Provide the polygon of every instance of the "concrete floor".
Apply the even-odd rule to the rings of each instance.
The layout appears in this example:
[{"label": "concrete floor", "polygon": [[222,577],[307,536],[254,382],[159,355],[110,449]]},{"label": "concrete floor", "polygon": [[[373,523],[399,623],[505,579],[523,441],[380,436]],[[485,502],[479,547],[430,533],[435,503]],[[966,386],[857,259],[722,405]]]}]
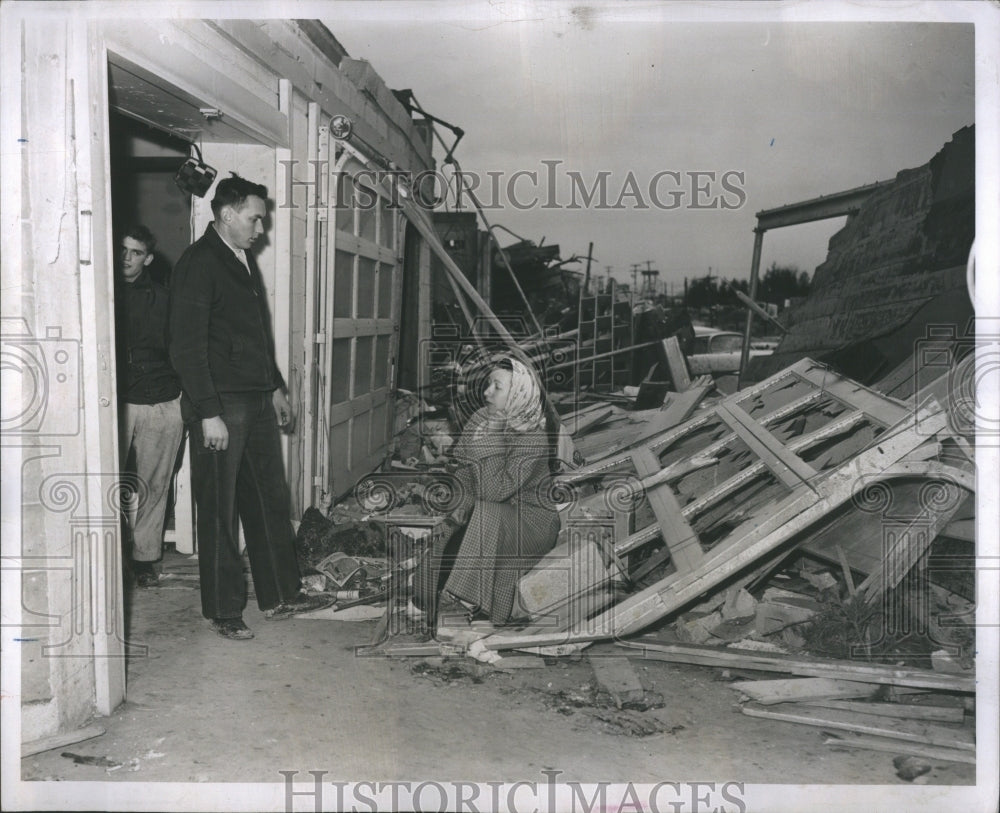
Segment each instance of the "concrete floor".
[{"label": "concrete floor", "polygon": [[[616,735],[614,723],[555,700],[557,693],[579,691],[593,676],[586,658],[550,660],[545,668],[500,672],[464,659],[427,664],[418,658],[357,657],[355,648],[370,642],[375,623],[307,619],[265,620],[252,601],[244,617],[257,636],[251,641],[228,641],[217,636],[200,614],[196,564],[191,558],[168,554],[160,587],[130,591],[129,639],[135,651],[127,666],[128,700],[111,717],[98,720],[108,731],[100,737],[22,760],[22,780],[136,783],[135,804],[156,783],[269,783],[280,791],[284,771],[297,771],[299,781],[310,781],[308,770],[326,771],[325,780],[395,780],[545,781],[543,770],[561,771],[557,781],[653,783],[677,778],[771,784],[909,785],[895,775],[891,754],[824,746],[820,729],[739,715],[736,693],[714,668],[632,661],[645,687],[665,695],[666,707],[642,714],[663,731],[646,737]],[[938,761],[924,780],[930,785],[975,784],[974,766]],[[64,752],[110,760],[104,765],[75,764]],[[622,650],[602,643],[587,652],[621,654]],[[145,809],[169,809],[162,796]],[[311,799],[295,800],[296,808],[313,809]],[[206,797],[202,810],[215,809]]]}]

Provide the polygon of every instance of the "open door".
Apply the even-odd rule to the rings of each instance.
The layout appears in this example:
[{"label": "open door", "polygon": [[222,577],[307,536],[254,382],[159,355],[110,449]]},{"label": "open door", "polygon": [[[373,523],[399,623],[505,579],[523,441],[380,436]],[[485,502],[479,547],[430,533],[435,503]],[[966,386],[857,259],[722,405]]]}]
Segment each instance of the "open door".
[{"label": "open door", "polygon": [[399,233],[400,214],[366,168],[365,158],[322,126],[319,131],[319,159],[329,170],[315,221],[314,239],[308,241],[318,260],[309,271],[314,275],[306,296],[307,336],[307,386],[305,440],[307,451],[307,470],[311,475],[313,505],[325,494],[338,496],[348,492],[360,478],[378,466],[386,456],[391,436],[396,349],[398,340],[402,268]]}]

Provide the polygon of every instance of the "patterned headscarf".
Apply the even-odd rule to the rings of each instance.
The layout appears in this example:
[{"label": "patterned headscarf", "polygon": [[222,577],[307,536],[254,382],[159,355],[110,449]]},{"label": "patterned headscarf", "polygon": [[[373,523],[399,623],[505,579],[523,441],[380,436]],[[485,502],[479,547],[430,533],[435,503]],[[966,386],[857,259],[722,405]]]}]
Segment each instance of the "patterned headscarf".
[{"label": "patterned headscarf", "polygon": [[534,371],[518,359],[511,357],[503,357],[495,361],[507,360],[512,366],[511,386],[504,410],[504,415],[510,428],[517,432],[526,432],[540,429],[543,424],[541,389]]}]

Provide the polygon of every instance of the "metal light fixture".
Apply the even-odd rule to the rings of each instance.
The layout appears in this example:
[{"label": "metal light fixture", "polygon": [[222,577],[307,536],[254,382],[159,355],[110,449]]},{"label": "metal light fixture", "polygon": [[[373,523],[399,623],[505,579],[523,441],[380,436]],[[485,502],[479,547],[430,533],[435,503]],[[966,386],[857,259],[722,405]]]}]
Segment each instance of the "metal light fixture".
[{"label": "metal light fixture", "polygon": [[189,157],[178,170],[174,178],[175,182],[182,191],[200,198],[204,196],[211,187],[217,174],[217,170],[203,163],[201,151],[197,145],[192,142],[192,146],[198,157]]}]

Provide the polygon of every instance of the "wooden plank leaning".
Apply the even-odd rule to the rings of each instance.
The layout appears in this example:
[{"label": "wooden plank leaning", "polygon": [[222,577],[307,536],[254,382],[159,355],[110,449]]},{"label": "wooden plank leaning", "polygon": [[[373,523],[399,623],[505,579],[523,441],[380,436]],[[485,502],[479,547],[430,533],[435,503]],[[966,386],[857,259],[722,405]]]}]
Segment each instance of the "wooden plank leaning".
[{"label": "wooden plank leaning", "polygon": [[[662,483],[646,490],[646,496],[653,510],[674,564],[678,571],[689,572],[697,568],[704,557],[697,535],[683,516],[682,510],[668,484]],[[659,460],[647,449],[640,448],[633,451],[632,456],[633,465],[641,478],[660,472]]]},{"label": "wooden plank leaning", "polygon": [[662,352],[673,385],[674,391],[679,393],[687,390],[691,384],[691,380],[686,360],[676,336],[672,336],[661,341]]}]

